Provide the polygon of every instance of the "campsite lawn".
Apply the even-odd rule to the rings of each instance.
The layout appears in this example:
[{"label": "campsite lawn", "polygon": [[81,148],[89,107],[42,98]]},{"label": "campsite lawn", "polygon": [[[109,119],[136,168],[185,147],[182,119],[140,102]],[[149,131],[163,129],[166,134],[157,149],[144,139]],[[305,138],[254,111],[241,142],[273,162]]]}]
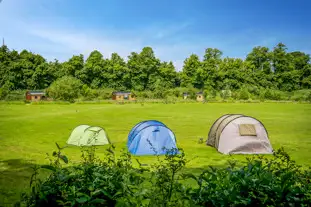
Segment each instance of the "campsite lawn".
[{"label": "campsite lawn", "polygon": [[[29,186],[29,178],[32,172],[31,167],[32,163],[43,164],[49,163],[46,159],[46,153],[51,153],[56,149],[55,142],[64,145],[73,128],[81,124],[95,125],[105,128],[111,140],[117,147],[117,152],[126,147],[127,136],[132,127],[140,121],[151,119],[162,121],[175,133],[178,146],[184,149],[188,159],[193,159],[186,167],[195,173],[209,165],[219,166],[224,164],[230,156],[222,155],[212,148],[197,142],[200,137],[206,138],[210,127],[217,118],[226,113],[240,113],[252,116],[262,121],[268,131],[270,140],[274,149],[282,147],[300,164],[307,166],[311,163],[311,104],[281,103],[212,103],[204,104],[200,103],[154,104],[127,104],[123,105],[109,104],[80,104],[62,105],[58,104],[30,105],[0,104],[0,204],[11,203],[17,200],[20,192]],[[75,161],[79,160],[81,154],[79,148],[71,147],[64,150],[69,159]],[[142,163],[150,164],[154,161],[154,157],[139,157]],[[97,155],[104,156],[105,147],[99,147]],[[244,159],[246,156],[232,156],[238,159]]]}]

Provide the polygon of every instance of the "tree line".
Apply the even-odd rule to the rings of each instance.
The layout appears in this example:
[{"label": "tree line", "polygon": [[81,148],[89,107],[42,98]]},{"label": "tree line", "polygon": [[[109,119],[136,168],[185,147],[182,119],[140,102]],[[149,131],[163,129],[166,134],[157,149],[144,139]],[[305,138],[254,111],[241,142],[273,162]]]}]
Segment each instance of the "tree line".
[{"label": "tree line", "polygon": [[215,90],[219,91],[224,89],[237,90],[247,86],[285,91],[291,91],[311,88],[311,70],[310,55],[300,51],[288,52],[286,45],[280,43],[271,49],[262,46],[254,47],[244,60],[239,58],[223,57],[223,52],[216,48],[207,48],[203,57],[201,59],[197,54],[192,54],[184,60],[184,64],[182,70],[177,72],[172,62],[161,61],[155,54],[151,47],[145,47],[138,53],[133,51],[128,57],[127,62],[115,52],[109,58],[105,58],[99,51],[95,50],[86,58],[82,55],[73,55],[68,61],[60,62],[58,60],[48,61],[40,55],[26,50],[19,52],[15,50],[10,50],[5,44],[0,49],[0,88],[6,88],[10,90],[27,89],[46,89],[56,80],[65,76],[79,80],[83,84],[92,89],[109,88],[117,90],[133,90],[138,91],[171,89],[178,87],[195,88],[201,90]]}]

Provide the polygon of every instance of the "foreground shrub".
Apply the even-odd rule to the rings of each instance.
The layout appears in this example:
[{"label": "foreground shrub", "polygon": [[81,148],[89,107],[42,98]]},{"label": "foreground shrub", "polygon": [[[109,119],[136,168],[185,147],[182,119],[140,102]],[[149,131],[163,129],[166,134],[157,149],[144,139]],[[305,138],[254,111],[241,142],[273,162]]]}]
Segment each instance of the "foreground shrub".
[{"label": "foreground shrub", "polygon": [[[82,149],[82,163],[69,167],[63,167],[61,162],[68,163],[68,159],[60,151],[52,153],[54,158],[49,165],[40,167],[53,171],[45,181],[36,180],[37,172],[36,168],[31,180],[31,192],[24,194],[19,205],[28,206],[311,206],[311,171],[302,169],[281,149],[274,153],[272,157],[256,156],[249,157],[246,163],[239,163],[230,161],[227,167],[217,168],[211,167],[198,175],[182,173],[187,163],[184,152],[179,148],[179,153],[174,149],[168,150],[164,157],[158,156],[157,162],[149,167],[137,161],[139,167],[134,167],[131,155],[124,151],[117,159],[114,153],[113,145],[107,151],[106,157],[102,160],[96,158],[95,148]],[[197,183],[189,187],[184,182],[191,179]]]},{"label": "foreground shrub", "polygon": [[203,206],[311,206],[311,198],[310,171],[303,171],[282,149],[275,153],[274,157],[270,159],[260,156],[254,158],[248,159],[247,163],[242,167],[238,168],[234,162],[229,163],[228,168],[217,169],[212,167],[201,174],[196,180],[199,187],[191,190],[192,197],[196,204]]},{"label": "foreground shrub", "polygon": [[[23,204],[27,206],[111,206],[115,206],[118,199],[125,197],[131,197],[143,180],[140,176],[140,170],[132,166],[130,155],[124,152],[118,159],[114,156],[114,153],[110,147],[105,160],[100,160],[95,157],[95,148],[91,148],[88,150],[84,150],[82,154],[82,162],[78,165],[71,167],[63,168],[58,160],[66,160],[65,156],[55,152],[53,153],[53,157],[57,157],[56,162],[52,162],[50,166],[43,166],[43,168],[52,170],[52,174],[43,182],[39,180],[33,180],[33,175],[31,185],[33,191],[29,194],[23,195]],[[34,175],[38,174],[36,171]]]}]

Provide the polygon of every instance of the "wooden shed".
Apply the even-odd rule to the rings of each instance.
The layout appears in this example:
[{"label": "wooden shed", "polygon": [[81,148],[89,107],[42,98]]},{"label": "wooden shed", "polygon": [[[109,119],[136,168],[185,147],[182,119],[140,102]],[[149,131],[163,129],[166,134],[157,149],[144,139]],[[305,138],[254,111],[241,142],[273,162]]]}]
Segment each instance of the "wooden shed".
[{"label": "wooden shed", "polygon": [[188,99],[189,94],[186,92],[184,92],[183,95],[183,99]]},{"label": "wooden shed", "polygon": [[134,96],[131,92],[123,92],[119,91],[117,92],[113,92],[112,95],[112,100],[128,100],[133,101],[131,100],[136,100],[135,94]]},{"label": "wooden shed", "polygon": [[46,100],[46,95],[44,91],[27,91],[26,94],[26,100],[31,101],[35,101]]},{"label": "wooden shed", "polygon": [[196,100],[199,101],[204,101],[204,97],[203,92],[199,92],[195,95],[197,95]]}]

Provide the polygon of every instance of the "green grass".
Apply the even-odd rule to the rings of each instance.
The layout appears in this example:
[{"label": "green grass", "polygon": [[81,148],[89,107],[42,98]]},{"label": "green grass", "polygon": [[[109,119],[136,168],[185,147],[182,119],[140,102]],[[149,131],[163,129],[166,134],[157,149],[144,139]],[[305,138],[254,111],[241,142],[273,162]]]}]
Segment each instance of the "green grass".
[{"label": "green grass", "polygon": [[[193,159],[188,165],[188,171],[197,172],[209,165],[219,166],[224,164],[230,157],[219,153],[214,149],[203,144],[198,144],[198,139],[202,137],[206,139],[210,127],[217,118],[226,113],[241,113],[255,117],[262,121],[268,130],[271,143],[275,149],[282,147],[300,164],[307,166],[311,161],[311,130],[311,104],[279,103],[211,103],[207,104],[197,103],[180,103],[178,104],[127,104],[122,105],[110,104],[78,104],[62,105],[58,104],[38,105],[30,105],[0,104],[0,203],[9,203],[19,198],[19,193],[29,186],[29,178],[32,172],[30,167],[33,163],[42,164],[47,164],[46,153],[51,153],[55,148],[55,142],[64,145],[73,128],[80,124],[97,125],[105,128],[111,140],[117,147],[118,151],[126,147],[127,136],[132,127],[140,121],[148,119],[155,119],[163,122],[174,131],[177,138],[178,146],[184,149],[188,159]],[[64,149],[64,152],[70,160],[78,161],[81,153],[79,148],[72,147]],[[139,157],[142,163],[150,164],[154,161],[154,157]],[[103,157],[106,146],[98,148],[98,155]],[[232,157],[242,160],[246,157],[237,155]]]}]

